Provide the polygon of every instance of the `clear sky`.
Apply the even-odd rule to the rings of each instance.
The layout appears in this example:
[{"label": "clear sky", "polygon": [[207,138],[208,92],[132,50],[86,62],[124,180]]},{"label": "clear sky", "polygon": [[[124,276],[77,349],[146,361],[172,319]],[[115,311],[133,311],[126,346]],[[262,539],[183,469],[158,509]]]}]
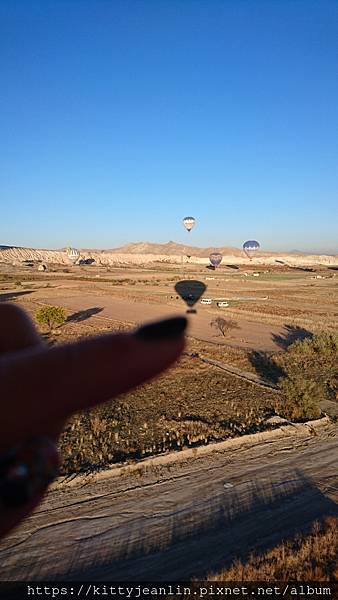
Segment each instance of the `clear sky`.
[{"label": "clear sky", "polygon": [[189,239],[193,245],[240,245],[248,238],[260,240],[263,249],[291,249],[338,252],[338,2],[332,0],[1,0],[0,5],[0,243],[50,248],[67,245],[109,248],[133,241],[184,242],[188,238],[180,219],[191,214],[199,220]]}]

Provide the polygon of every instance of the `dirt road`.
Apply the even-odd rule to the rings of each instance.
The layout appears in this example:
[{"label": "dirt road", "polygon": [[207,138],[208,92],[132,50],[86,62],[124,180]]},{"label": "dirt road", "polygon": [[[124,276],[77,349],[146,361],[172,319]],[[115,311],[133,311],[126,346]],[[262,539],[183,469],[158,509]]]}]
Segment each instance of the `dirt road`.
[{"label": "dirt road", "polygon": [[[97,315],[90,318],[99,319],[103,317],[134,323],[139,323],[145,321],[184,313],[184,307],[171,306],[167,304],[153,304],[139,301],[135,302],[129,299],[114,298],[107,295],[99,295],[77,292],[73,290],[62,289],[62,294],[57,295],[51,290],[42,290],[34,294],[34,299],[57,305],[63,306],[69,310],[75,312],[98,307],[104,309]],[[190,316],[190,327],[189,332],[192,336],[202,340],[226,344],[247,349],[266,351],[281,350],[275,340],[274,336],[283,336],[283,327],[273,327],[267,324],[247,321],[243,319],[236,319],[240,328],[233,331],[225,338],[216,335],[215,330],[210,327],[210,322],[215,315],[219,315],[220,311],[205,311],[205,309],[199,309],[198,313]],[[226,318],[226,313],[222,314]]]},{"label": "dirt road", "polygon": [[228,565],[236,557],[246,558],[251,551],[267,549],[300,531],[306,531],[314,520],[328,514],[338,515],[338,426],[327,424],[313,431],[307,426],[288,426],[284,429],[204,448],[196,454],[193,450],[175,454],[175,462],[152,462],[152,468],[142,474],[138,471],[118,476],[102,475],[58,487],[51,491],[42,505],[16,532],[2,542],[0,548],[1,576],[3,580],[46,579],[60,578],[84,580],[186,580],[194,576],[201,577]]}]

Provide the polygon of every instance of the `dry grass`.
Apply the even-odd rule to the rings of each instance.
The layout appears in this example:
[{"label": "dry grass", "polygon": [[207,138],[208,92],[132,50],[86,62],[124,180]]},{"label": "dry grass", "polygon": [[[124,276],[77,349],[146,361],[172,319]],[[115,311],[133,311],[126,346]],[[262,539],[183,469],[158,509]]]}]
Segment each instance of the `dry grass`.
[{"label": "dry grass", "polygon": [[[264,429],[266,418],[277,413],[284,417],[287,407],[282,395],[254,385],[246,381],[238,379],[214,367],[192,358],[184,356],[176,367],[156,380],[136,389],[128,394],[88,412],[76,415],[67,425],[61,437],[60,446],[63,459],[62,470],[64,474],[108,467],[110,463],[142,458],[164,452],[205,444]],[[89,335],[110,331],[129,329],[130,325],[103,318],[99,314],[98,318],[76,322],[68,321],[58,330],[58,334],[49,338],[49,343],[63,343]],[[249,354],[245,351],[211,343],[189,339],[187,350],[234,365],[247,371],[257,370]],[[34,315],[37,304],[31,300],[24,303],[26,310]]]},{"label": "dry grass", "polygon": [[[63,459],[62,474],[106,468],[111,463],[138,459],[165,452],[214,442],[264,429],[266,418],[276,413],[288,417],[288,404],[283,396],[255,386],[190,357],[184,355],[175,368],[153,381],[112,402],[108,402],[92,411],[76,415],[68,424],[60,439],[60,447]],[[220,360],[237,366],[245,370],[255,370],[247,352],[206,342],[189,339],[187,350]],[[60,343],[95,333],[128,328],[127,324],[88,319],[79,323],[68,322],[60,328],[59,336],[52,338],[50,343]],[[305,413],[301,411],[298,416],[301,420]]]},{"label": "dry grass", "polygon": [[82,413],[74,417],[61,436],[61,450],[63,458],[62,471],[64,473],[103,467],[112,462],[141,458],[168,451],[191,447],[257,431],[265,428],[264,420],[273,413],[276,394],[235,378],[211,366],[183,357],[176,367],[153,382],[146,384],[119,398],[98,407],[90,413]]},{"label": "dry grass", "polygon": [[238,368],[248,372],[257,373],[250,359],[248,351],[240,348],[236,348],[222,344],[217,341],[213,343],[192,338],[188,338],[187,343],[186,351],[190,353],[197,353],[202,356],[235,366]]},{"label": "dry grass", "polygon": [[285,541],[272,550],[260,555],[253,554],[246,563],[236,560],[231,567],[217,574],[210,575],[207,579],[215,581],[265,581],[269,582],[276,581],[338,581],[338,519],[334,517],[327,517],[323,524],[314,523],[311,535],[298,536],[292,540]]}]

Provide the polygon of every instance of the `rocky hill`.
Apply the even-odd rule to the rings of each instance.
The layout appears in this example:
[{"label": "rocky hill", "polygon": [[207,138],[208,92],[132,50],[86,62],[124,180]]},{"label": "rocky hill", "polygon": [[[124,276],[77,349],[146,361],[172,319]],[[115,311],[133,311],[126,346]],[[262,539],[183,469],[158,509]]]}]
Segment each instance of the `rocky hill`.
[{"label": "rocky hill", "polygon": [[242,256],[242,251],[233,247],[211,247],[201,248],[193,246],[176,243],[172,241],[170,241],[164,244],[158,244],[146,242],[131,243],[115,249],[108,250],[107,252],[125,254],[148,254],[172,256],[180,255],[178,256],[187,255],[203,258],[208,258],[211,252],[220,252],[224,255]]},{"label": "rocky hill", "polygon": [[[109,250],[101,250],[81,249],[78,262],[87,260],[99,265],[133,264],[138,265],[152,263],[164,263],[179,264],[183,261],[198,264],[208,264],[210,252],[218,251],[223,254],[223,264],[245,264],[249,262],[242,250],[230,247],[210,248],[202,248],[186,246],[171,241],[165,244],[141,243],[132,243],[122,247]],[[59,264],[68,265],[73,264],[64,249],[54,250],[28,248],[13,246],[0,246],[0,263],[11,263],[16,266],[30,261],[51,264]],[[338,256],[318,255],[295,253],[275,253],[261,252],[254,258],[253,263],[258,265],[281,264],[292,266],[306,266],[315,265],[338,266]]]}]

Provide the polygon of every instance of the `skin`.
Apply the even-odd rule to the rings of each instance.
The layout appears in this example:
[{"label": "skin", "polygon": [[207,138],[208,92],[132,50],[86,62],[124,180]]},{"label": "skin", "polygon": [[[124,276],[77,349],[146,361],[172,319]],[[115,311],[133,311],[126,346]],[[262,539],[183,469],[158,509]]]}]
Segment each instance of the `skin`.
[{"label": "skin", "polygon": [[[143,341],[130,334],[111,334],[92,338],[76,343],[49,348],[45,345],[32,322],[23,310],[13,304],[0,304],[0,397],[6,400],[3,406],[0,423],[0,457],[15,446],[41,436],[50,438],[56,442],[67,418],[75,412],[92,407],[127,391],[159,374],[176,361],[184,347],[184,336],[174,339],[151,341]],[[0,537],[6,534],[34,509],[42,499],[47,487],[23,508],[0,509]]]}]

